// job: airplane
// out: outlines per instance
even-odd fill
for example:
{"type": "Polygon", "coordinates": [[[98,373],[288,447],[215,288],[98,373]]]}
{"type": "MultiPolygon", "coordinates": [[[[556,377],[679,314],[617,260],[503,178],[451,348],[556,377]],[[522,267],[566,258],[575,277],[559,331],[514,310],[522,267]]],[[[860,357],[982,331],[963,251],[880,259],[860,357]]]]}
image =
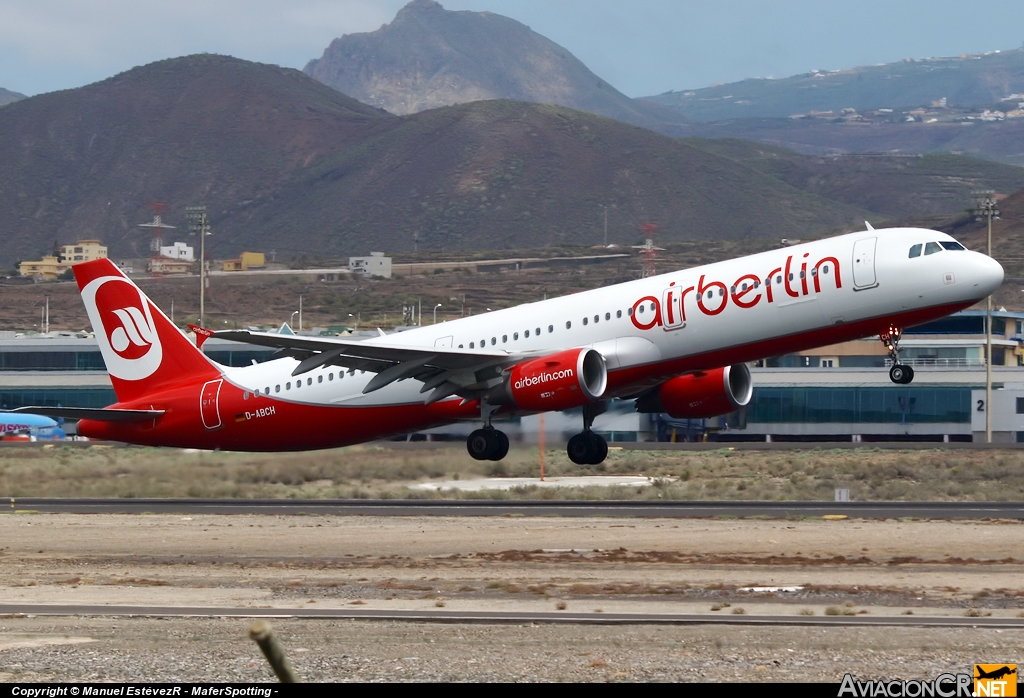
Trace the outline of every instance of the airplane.
{"type": "Polygon", "coordinates": [[[454,320],[361,341],[237,330],[197,331],[197,344],[209,336],[277,348],[282,357],[246,367],[225,367],[209,359],[109,260],[97,260],[72,267],[119,402],[107,408],[24,408],[32,412],[80,419],[78,432],[88,437],[148,445],[248,451],[286,451],[329,448],[376,440],[464,420],[482,423],[467,439],[467,451],[476,460],[501,460],[508,452],[508,436],[492,426],[492,418],[582,408],[582,430],[567,442],[568,457],[577,464],[599,464],[607,454],[607,442],[590,428],[610,398],[634,399],[640,412],[663,412],[677,418],[707,418],[729,413],[749,403],[753,386],[746,362],[874,335],[885,343],[892,361],[890,380],[903,385],[913,380],[914,369],[898,360],[901,329],[936,319],[978,303],[1001,285],[1004,270],[993,258],[967,250],[946,233],[916,228],[867,230],[454,320]]]}
{"type": "Polygon", "coordinates": [[[0,412],[0,439],[5,439],[20,435],[26,434],[37,439],[51,440],[65,438],[66,434],[57,421],[49,417],[25,412],[0,412]]]}

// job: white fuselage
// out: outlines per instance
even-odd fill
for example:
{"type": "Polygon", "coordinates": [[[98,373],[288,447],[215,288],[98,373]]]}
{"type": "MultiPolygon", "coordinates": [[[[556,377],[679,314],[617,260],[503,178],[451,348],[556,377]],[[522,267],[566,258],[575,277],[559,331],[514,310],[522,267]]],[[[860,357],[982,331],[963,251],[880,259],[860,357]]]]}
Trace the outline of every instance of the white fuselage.
{"type": "MultiPolygon", "coordinates": [[[[393,346],[454,348],[464,351],[546,352],[588,346],[604,354],[609,372],[608,398],[635,395],[638,390],[684,371],[706,369],[873,334],[888,321],[924,322],[970,305],[992,293],[1002,283],[1003,269],[991,258],[971,251],[943,249],[935,253],[909,257],[912,246],[955,241],[946,234],[924,229],[902,228],[860,232],[794,246],[423,327],[366,341],[393,346]]],[[[325,366],[293,378],[297,360],[286,358],[246,367],[224,369],[226,380],[243,390],[265,394],[269,387],[271,398],[312,405],[364,407],[422,403],[421,384],[414,380],[398,381],[368,395],[361,392],[374,374],[325,366]]]]}

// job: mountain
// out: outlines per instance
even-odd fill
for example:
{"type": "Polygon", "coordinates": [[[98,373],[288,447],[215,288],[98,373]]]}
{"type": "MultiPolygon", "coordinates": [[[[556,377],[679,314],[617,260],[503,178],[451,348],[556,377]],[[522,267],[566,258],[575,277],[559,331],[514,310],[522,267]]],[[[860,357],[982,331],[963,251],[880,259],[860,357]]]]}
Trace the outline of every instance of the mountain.
{"type": "Polygon", "coordinates": [[[0,265],[43,254],[57,241],[100,237],[115,257],[147,255],[148,238],[138,224],[150,219],[149,202],[168,202],[167,224],[180,226],[173,236],[184,237],[183,206],[206,202],[215,234],[209,241],[215,256],[236,255],[242,248],[277,249],[284,255],[340,255],[411,248],[414,233],[428,249],[516,248],[597,241],[601,206],[608,205],[611,240],[634,243],[639,223],[657,221],[664,240],[808,235],[854,223],[862,211],[800,190],[737,162],[644,129],[568,108],[507,101],[476,102],[398,118],[351,99],[297,71],[220,56],[199,55],[153,63],[86,87],[27,98],[0,109],[0,240],[0,265]]]}
{"type": "Polygon", "coordinates": [[[166,222],[179,228],[166,236],[186,240],[184,206],[205,202],[214,232],[208,243],[214,257],[236,256],[241,250],[278,251],[280,257],[336,258],[381,249],[391,252],[411,250],[416,239],[422,250],[516,249],[596,243],[602,238],[602,207],[607,206],[610,242],[636,243],[642,223],[655,222],[659,241],[764,239],[820,235],[898,214],[957,211],[972,188],[993,187],[1006,192],[1023,185],[1015,168],[963,158],[816,158],[742,141],[682,140],[572,108],[506,100],[475,102],[398,117],[356,101],[298,71],[220,56],[198,55],[156,62],[86,87],[27,98],[0,110],[0,266],[44,254],[57,242],[99,237],[115,258],[147,256],[149,237],[137,224],[150,220],[150,202],[167,202],[166,222]]]}
{"type": "Polygon", "coordinates": [[[2,88],[0,88],[0,106],[8,104],[25,98],[25,95],[2,88]]]}
{"type": "Polygon", "coordinates": [[[1016,109],[1018,103],[1024,101],[1024,49],[955,57],[908,59],[895,63],[823,72],[817,70],[781,79],[752,79],[697,89],[669,92],[644,99],[673,109],[686,119],[697,121],[714,121],[749,118],[785,117],[817,111],[838,114],[844,109],[858,110],[927,106],[944,99],[948,107],[997,104],[1004,100],[1004,107],[1016,109]],[[1007,99],[1016,94],[1019,98],[1007,99]]]}
{"type": "Polygon", "coordinates": [[[797,188],[831,200],[866,209],[883,218],[900,219],[913,224],[916,219],[960,213],[971,205],[970,191],[990,188],[1003,193],[1016,191],[1024,186],[1024,168],[968,156],[945,154],[886,154],[882,153],[817,155],[803,155],[784,148],[735,139],[694,139],[685,141],[695,147],[736,161],[797,188]]]}
{"type": "Polygon", "coordinates": [[[177,207],[205,201],[211,204],[211,217],[217,222],[225,206],[244,207],[246,202],[275,193],[296,170],[366,138],[378,126],[395,118],[326,88],[297,71],[219,56],[200,55],[154,63],[85,87],[30,97],[0,109],[0,236],[6,242],[0,256],[3,263],[44,253],[55,239],[102,238],[118,256],[147,254],[148,241],[136,226],[145,219],[147,202],[166,201],[177,207]]]}
{"type": "Polygon", "coordinates": [[[309,62],[304,71],[316,79],[357,99],[400,116],[439,107],[482,100],[503,99],[561,105],[648,127],[664,119],[677,120],[670,110],[632,100],[601,79],[564,48],[510,18],[488,12],[448,11],[432,0],[414,0],[400,10],[394,20],[374,32],[345,35],[333,41],[320,58],[309,62]]]}

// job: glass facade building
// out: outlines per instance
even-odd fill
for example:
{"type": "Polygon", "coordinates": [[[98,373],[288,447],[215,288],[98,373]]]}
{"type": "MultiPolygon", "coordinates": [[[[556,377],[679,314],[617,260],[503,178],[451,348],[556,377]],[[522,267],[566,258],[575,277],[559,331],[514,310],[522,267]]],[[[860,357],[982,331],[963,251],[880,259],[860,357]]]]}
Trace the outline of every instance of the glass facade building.
{"type": "Polygon", "coordinates": [[[755,387],[751,401],[747,407],[746,422],[769,424],[792,423],[887,423],[891,424],[922,423],[971,423],[971,387],[894,387],[755,387]]]}

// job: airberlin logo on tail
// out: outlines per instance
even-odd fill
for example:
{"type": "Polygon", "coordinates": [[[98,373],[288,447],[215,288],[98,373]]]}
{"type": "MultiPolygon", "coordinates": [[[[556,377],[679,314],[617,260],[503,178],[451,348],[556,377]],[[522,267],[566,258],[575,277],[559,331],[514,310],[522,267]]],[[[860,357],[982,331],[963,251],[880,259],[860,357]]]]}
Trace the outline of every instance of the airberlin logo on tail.
{"type": "Polygon", "coordinates": [[[110,375],[123,380],[141,380],[153,374],[162,362],[162,347],[152,315],[150,303],[137,287],[121,277],[107,276],[93,280],[82,291],[83,300],[88,312],[101,352],[110,375]]]}

